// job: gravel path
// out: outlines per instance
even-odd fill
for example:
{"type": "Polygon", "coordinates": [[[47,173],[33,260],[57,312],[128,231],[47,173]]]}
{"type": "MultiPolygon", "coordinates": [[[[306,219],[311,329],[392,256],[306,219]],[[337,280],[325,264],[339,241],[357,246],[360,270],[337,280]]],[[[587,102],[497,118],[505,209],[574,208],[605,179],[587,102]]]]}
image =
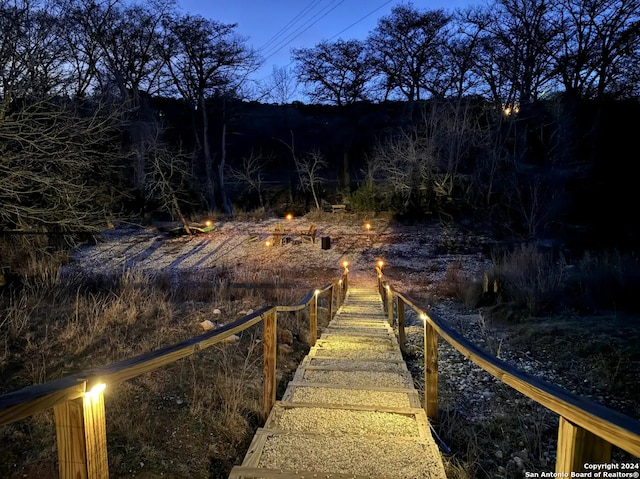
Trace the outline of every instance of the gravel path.
{"type": "MultiPolygon", "coordinates": [[[[387,337],[380,336],[380,328],[376,327],[375,337],[369,334],[360,319],[368,309],[380,324],[385,324],[375,282],[354,275],[350,280],[350,291],[343,306],[337,313],[335,321],[345,325],[352,321],[357,328],[354,334],[324,333],[299,367],[283,398],[285,402],[277,404],[273,409],[263,429],[258,431],[242,465],[313,477],[339,473],[369,477],[393,477],[403,479],[442,479],[446,478],[440,454],[432,438],[424,410],[420,408],[413,382],[404,364],[392,331],[387,331],[387,337]]],[[[242,467],[235,467],[230,477],[242,477],[242,467]]]]}

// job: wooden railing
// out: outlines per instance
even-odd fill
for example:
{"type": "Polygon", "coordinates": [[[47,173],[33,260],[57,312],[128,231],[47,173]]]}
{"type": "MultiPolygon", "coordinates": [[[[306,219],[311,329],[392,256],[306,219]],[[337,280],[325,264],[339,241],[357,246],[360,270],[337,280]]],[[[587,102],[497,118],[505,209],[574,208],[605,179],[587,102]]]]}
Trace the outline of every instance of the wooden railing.
{"type": "Polygon", "coordinates": [[[438,409],[438,337],[440,336],[463,355],[487,372],[531,399],[559,415],[559,424],[555,472],[568,475],[559,477],[572,477],[570,472],[583,472],[589,464],[602,464],[611,462],[611,449],[613,445],[635,456],[640,457],[640,421],[607,408],[597,403],[571,393],[559,387],[532,376],[487,353],[466,339],[441,318],[425,309],[421,308],[404,294],[393,289],[385,279],[380,267],[376,267],[379,291],[386,309],[389,323],[394,324],[394,297],[396,301],[395,316],[398,333],[398,341],[403,352],[405,347],[405,306],[412,308],[422,320],[424,329],[425,410],[428,418],[437,419],[438,409]]]}
{"type": "Polygon", "coordinates": [[[55,418],[59,474],[61,479],[105,479],[109,477],[107,452],[105,410],[103,390],[118,383],[155,370],[201,351],[263,321],[263,417],[267,417],[275,402],[276,392],[277,312],[302,311],[308,307],[310,320],[309,341],[311,346],[315,345],[318,332],[318,302],[321,295],[326,294],[329,318],[333,317],[334,307],[339,308],[345,297],[347,286],[347,268],[339,280],[309,293],[296,305],[266,307],[219,328],[166,347],[112,364],[6,394],[0,396],[0,426],[26,418],[40,412],[53,408],[55,418]]]}

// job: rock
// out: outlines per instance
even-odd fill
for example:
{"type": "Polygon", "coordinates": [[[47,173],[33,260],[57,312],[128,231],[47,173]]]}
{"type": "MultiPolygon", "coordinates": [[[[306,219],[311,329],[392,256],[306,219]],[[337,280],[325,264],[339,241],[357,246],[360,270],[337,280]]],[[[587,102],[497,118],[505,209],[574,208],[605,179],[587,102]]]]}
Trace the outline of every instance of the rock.
{"type": "Polygon", "coordinates": [[[216,308],[216,309],[213,310],[213,314],[217,315],[221,315],[221,310],[216,308]]]}
{"type": "Polygon", "coordinates": [[[287,344],[279,344],[278,347],[278,353],[283,355],[287,355],[292,353],[293,351],[293,347],[287,344]]]}
{"type": "Polygon", "coordinates": [[[240,337],[237,335],[233,335],[224,339],[222,342],[227,343],[236,343],[240,341],[240,337]]]}
{"type": "Polygon", "coordinates": [[[292,345],[293,343],[293,335],[291,331],[287,329],[278,329],[277,338],[279,343],[285,344],[288,345],[292,345]]]}
{"type": "Polygon", "coordinates": [[[216,329],[217,325],[209,320],[205,320],[198,324],[202,327],[204,331],[208,331],[211,330],[216,329]]]}

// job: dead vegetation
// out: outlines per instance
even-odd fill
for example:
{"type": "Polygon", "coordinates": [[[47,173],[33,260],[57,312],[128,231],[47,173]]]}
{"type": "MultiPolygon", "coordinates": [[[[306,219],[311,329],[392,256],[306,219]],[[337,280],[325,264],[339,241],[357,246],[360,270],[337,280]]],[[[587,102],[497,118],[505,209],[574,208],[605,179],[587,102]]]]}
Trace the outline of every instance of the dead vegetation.
{"type": "MultiPolygon", "coordinates": [[[[401,227],[381,218],[373,218],[375,235],[363,235],[361,222],[372,217],[314,212],[304,218],[333,238],[332,252],[309,251],[310,256],[297,258],[311,268],[298,267],[285,247],[275,253],[261,247],[219,264],[199,277],[186,271],[151,274],[131,271],[121,275],[62,273],[59,266],[63,253],[47,254],[52,263],[37,258],[19,263],[26,267],[15,286],[3,289],[0,299],[0,374],[3,393],[143,353],[200,333],[202,320],[224,323],[266,304],[293,304],[312,288],[336,279],[339,256],[357,258],[365,270],[378,258],[385,258],[385,273],[399,290],[407,291],[421,304],[441,307],[456,328],[499,357],[532,368],[554,383],[638,418],[639,329],[636,315],[611,306],[627,304],[637,271],[631,256],[590,254],[569,264],[561,258],[541,257],[541,252],[527,246],[499,256],[488,266],[483,240],[439,227],[401,227]],[[468,322],[470,311],[483,321],[468,322]]],[[[239,342],[212,348],[173,365],[107,389],[106,402],[111,477],[227,477],[229,469],[241,460],[256,428],[260,426],[261,364],[260,328],[242,334],[239,342]]],[[[440,418],[435,430],[451,451],[446,456],[450,478],[510,478],[527,471],[552,470],[558,418],[502,385],[476,373],[466,360],[445,349],[439,363],[460,369],[444,372],[440,388],[440,418]]],[[[0,428],[0,474],[4,477],[48,477],[56,475],[55,426],[50,412],[0,428]]],[[[279,316],[280,338],[293,344],[278,356],[280,394],[307,348],[308,318],[290,312],[279,316]]],[[[420,349],[406,357],[417,385],[421,386],[420,349]]],[[[173,239],[166,244],[177,245],[182,239],[173,239]]]]}

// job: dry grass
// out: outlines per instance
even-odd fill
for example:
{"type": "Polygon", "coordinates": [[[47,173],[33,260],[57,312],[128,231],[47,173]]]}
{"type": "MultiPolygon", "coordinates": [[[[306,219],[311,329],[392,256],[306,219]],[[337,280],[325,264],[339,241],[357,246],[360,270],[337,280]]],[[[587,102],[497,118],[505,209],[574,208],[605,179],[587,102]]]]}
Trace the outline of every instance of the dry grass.
{"type": "MultiPolygon", "coordinates": [[[[271,304],[291,304],[301,299],[317,280],[297,274],[297,289],[281,283],[288,273],[283,270],[253,272],[239,266],[234,271],[220,267],[214,280],[186,283],[161,275],[149,276],[127,271],[121,277],[62,278],[58,268],[26,277],[18,289],[4,290],[0,299],[0,374],[3,393],[107,364],[174,343],[202,332],[200,321],[226,322],[245,314],[248,309],[271,304]],[[220,318],[212,314],[214,307],[225,312],[220,318]]],[[[262,328],[258,326],[242,333],[240,342],[215,346],[167,367],[108,388],[105,394],[110,470],[111,477],[175,477],[208,478],[227,477],[230,467],[240,462],[260,421],[262,385],[262,328]]],[[[52,412],[47,412],[0,428],[0,477],[50,477],[56,475],[55,429],[52,412]]],[[[283,379],[300,359],[305,346],[308,319],[305,315],[291,313],[280,317],[279,326],[289,328],[299,340],[291,357],[279,357],[279,366],[284,367],[283,379]]]]}

